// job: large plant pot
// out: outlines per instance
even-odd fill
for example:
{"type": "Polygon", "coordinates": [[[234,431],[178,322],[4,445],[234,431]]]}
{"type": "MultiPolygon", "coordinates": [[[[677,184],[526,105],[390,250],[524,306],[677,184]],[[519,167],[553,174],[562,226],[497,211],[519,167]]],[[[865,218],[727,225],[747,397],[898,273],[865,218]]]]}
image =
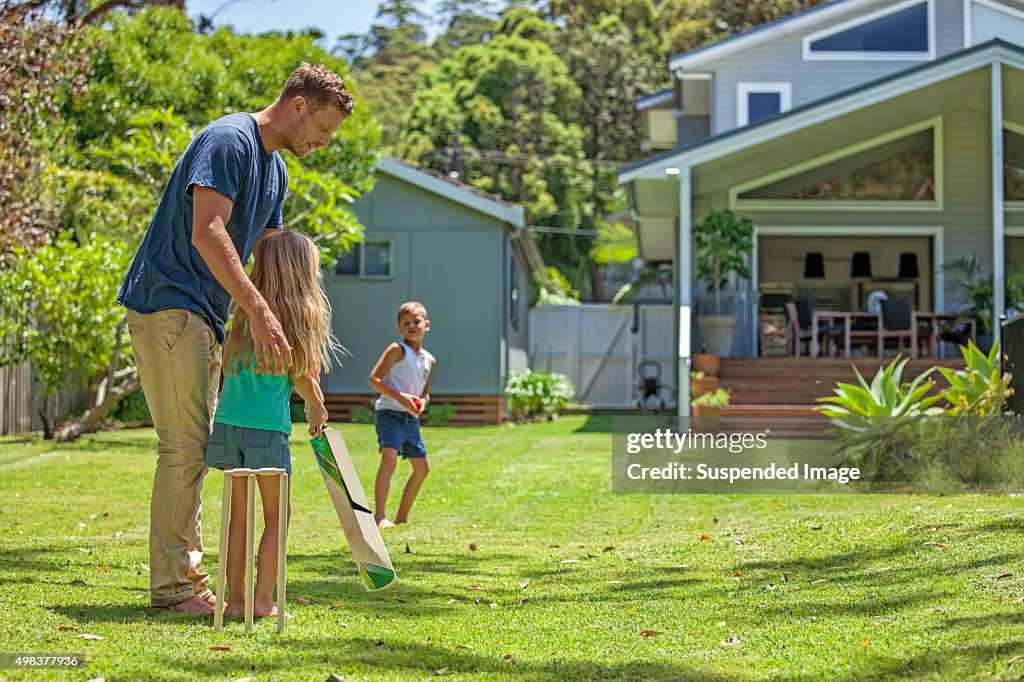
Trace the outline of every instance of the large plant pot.
{"type": "Polygon", "coordinates": [[[706,377],[717,377],[719,369],[720,361],[719,356],[708,353],[704,353],[694,355],[691,362],[692,370],[704,373],[706,377]]]}
{"type": "Polygon", "coordinates": [[[717,377],[711,376],[706,376],[702,378],[691,378],[691,398],[695,398],[708,393],[714,392],[719,386],[719,381],[717,377]]]}
{"type": "Polygon", "coordinates": [[[701,315],[698,319],[705,352],[714,354],[724,357],[730,357],[737,324],[737,317],[730,315],[701,315]]]}

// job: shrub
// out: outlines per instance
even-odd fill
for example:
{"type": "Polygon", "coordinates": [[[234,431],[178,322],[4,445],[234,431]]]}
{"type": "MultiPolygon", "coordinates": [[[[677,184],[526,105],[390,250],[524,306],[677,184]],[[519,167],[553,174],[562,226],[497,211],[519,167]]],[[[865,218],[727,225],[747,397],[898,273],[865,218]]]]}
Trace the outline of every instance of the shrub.
{"type": "Polygon", "coordinates": [[[731,398],[730,392],[726,388],[719,387],[713,391],[701,395],[691,400],[691,406],[696,407],[721,408],[729,405],[731,398]]]}
{"type": "Polygon", "coordinates": [[[995,342],[987,355],[977,348],[973,341],[969,341],[967,346],[961,346],[960,350],[966,362],[966,368],[962,370],[939,368],[940,372],[951,386],[940,395],[950,404],[947,413],[954,416],[977,416],[984,417],[999,414],[1011,393],[1009,373],[1002,373],[999,361],[999,344],[995,342]]]}
{"type": "Polygon", "coordinates": [[[356,408],[351,411],[351,423],[358,424],[370,424],[374,423],[374,411],[367,408],[356,408]]]}
{"type": "Polygon", "coordinates": [[[569,404],[576,392],[570,378],[560,374],[527,370],[521,373],[513,372],[510,377],[506,389],[510,414],[514,421],[535,421],[547,419],[559,409],[569,404]]]}
{"type": "Polygon", "coordinates": [[[428,424],[432,426],[443,426],[448,424],[455,415],[457,411],[456,407],[451,402],[438,405],[432,404],[428,404],[424,411],[428,424]]]}

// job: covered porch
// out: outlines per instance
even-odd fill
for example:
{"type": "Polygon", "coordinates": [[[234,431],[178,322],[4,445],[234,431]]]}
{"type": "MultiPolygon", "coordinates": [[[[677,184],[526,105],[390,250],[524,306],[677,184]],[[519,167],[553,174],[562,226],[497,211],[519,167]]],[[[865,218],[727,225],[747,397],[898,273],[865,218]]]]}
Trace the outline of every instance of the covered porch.
{"type": "MultiPolygon", "coordinates": [[[[993,285],[991,320],[1002,314],[1006,260],[1024,231],[1024,216],[1014,188],[1004,164],[1019,129],[1024,129],[1024,55],[1019,48],[996,41],[868,86],[628,167],[619,176],[627,190],[641,256],[650,262],[671,263],[675,279],[680,414],[689,406],[690,357],[703,349],[700,318],[705,291],[696,278],[692,230],[710,211],[727,209],[754,221],[754,247],[748,257],[751,279],[733,282],[732,312],[738,323],[726,369],[744,357],[752,369],[774,365],[825,390],[818,396],[791,391],[785,381],[770,389],[764,405],[809,407],[835,385],[829,373],[841,369],[852,380],[851,359],[869,376],[896,353],[960,357],[954,346],[936,341],[966,303],[951,284],[946,264],[954,258],[977,258],[993,285]],[[880,347],[876,330],[851,336],[856,316],[880,315],[869,299],[899,299],[914,315],[913,329],[933,333],[929,349],[886,338],[880,347]],[[821,356],[827,350],[839,358],[789,361],[782,356],[795,355],[786,306],[804,299],[816,310],[830,312],[831,340],[808,328],[801,355],[821,356]]],[[[747,400],[748,389],[740,386],[733,395],[733,406],[761,404],[747,400]]]]}

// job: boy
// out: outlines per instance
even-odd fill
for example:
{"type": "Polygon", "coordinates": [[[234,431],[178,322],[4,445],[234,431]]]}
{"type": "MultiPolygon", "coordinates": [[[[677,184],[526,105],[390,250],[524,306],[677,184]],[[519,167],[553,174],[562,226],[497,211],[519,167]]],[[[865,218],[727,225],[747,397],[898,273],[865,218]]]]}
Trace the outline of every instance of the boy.
{"type": "Polygon", "coordinates": [[[375,481],[375,520],[381,529],[405,522],[418,492],[429,471],[426,449],[420,434],[419,417],[429,402],[429,388],[436,362],[434,357],[423,348],[423,335],[431,328],[426,309],[421,303],[410,301],[399,306],[397,320],[402,342],[393,342],[384,351],[371,372],[369,379],[370,385],[382,394],[375,403],[375,424],[381,456],[381,464],[375,481]],[[385,518],[386,500],[399,453],[412,464],[413,472],[404,489],[398,512],[393,523],[385,518]]]}

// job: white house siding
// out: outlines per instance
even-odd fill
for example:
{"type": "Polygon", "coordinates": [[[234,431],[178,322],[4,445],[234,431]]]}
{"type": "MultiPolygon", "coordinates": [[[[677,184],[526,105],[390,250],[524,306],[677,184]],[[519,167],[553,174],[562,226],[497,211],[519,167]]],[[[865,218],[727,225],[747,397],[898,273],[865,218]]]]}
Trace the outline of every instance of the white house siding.
{"type": "MultiPolygon", "coordinates": [[[[830,16],[827,20],[806,30],[786,35],[724,57],[705,67],[714,74],[714,112],[712,117],[711,134],[719,134],[737,127],[737,84],[741,82],[788,82],[792,84],[792,109],[911,68],[927,61],[804,61],[802,55],[803,36],[861,15],[866,12],[849,12],[830,16]]],[[[937,59],[963,49],[963,0],[935,0],[937,59]]],[[[878,2],[880,8],[892,3],[878,2]]]]}

